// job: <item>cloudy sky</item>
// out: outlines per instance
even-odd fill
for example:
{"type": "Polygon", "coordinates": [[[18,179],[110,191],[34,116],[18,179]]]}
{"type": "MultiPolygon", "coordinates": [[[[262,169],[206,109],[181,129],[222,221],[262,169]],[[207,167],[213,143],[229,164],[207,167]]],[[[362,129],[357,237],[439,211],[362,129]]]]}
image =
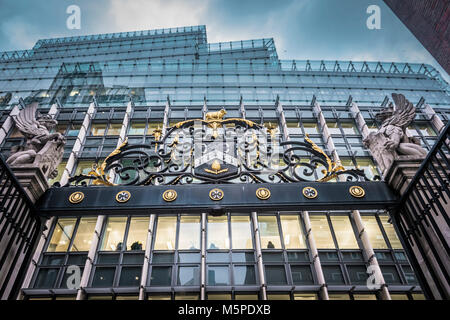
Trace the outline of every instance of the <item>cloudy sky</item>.
{"type": "Polygon", "coordinates": [[[430,64],[437,68],[449,82],[449,77],[430,54],[381,0],[177,0],[0,0],[0,51],[31,48],[38,39],[54,37],[141,30],[204,24],[207,28],[208,42],[215,42],[274,37],[280,59],[285,59],[395,61],[400,62],[421,62],[430,64]],[[66,26],[67,15],[66,8],[73,3],[81,8],[81,30],[69,30],[66,26]],[[381,30],[369,30],[366,25],[366,21],[369,16],[366,12],[368,5],[378,5],[381,10],[381,30]]]}

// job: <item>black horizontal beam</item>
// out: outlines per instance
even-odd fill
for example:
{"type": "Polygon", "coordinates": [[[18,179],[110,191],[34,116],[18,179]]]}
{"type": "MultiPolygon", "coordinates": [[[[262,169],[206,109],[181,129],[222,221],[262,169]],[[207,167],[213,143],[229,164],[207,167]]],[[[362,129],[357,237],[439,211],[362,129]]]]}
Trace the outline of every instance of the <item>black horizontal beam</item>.
{"type": "Polygon", "coordinates": [[[398,199],[384,182],[316,182],[306,183],[270,184],[199,184],[172,186],[122,186],[106,187],[100,186],[50,188],[41,198],[38,203],[38,211],[40,215],[50,216],[93,215],[147,214],[152,213],[219,212],[233,211],[248,212],[252,211],[305,210],[389,209],[396,205],[398,199]],[[162,198],[163,192],[170,189],[175,190],[178,198],[171,202],[167,202],[162,198]],[[209,193],[214,187],[223,190],[223,198],[216,202],[210,198],[209,193]],[[358,198],[351,195],[349,191],[351,186],[361,186],[365,192],[364,197],[358,198]],[[317,191],[317,197],[312,199],[306,197],[301,193],[304,187],[314,187],[317,191]],[[271,196],[265,200],[260,200],[256,195],[257,188],[266,188],[270,190],[271,196]],[[127,202],[119,203],[116,199],[116,195],[123,190],[129,191],[131,197],[127,202]],[[74,204],[69,201],[69,196],[75,192],[82,192],[84,197],[80,203],[74,204]]]}

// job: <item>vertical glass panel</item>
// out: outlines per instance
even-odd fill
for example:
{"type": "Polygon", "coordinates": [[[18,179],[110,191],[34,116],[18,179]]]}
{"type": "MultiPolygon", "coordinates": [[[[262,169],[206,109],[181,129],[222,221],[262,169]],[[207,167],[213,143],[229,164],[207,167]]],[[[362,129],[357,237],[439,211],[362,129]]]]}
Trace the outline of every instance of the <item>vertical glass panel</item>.
{"type": "Polygon", "coordinates": [[[261,244],[262,249],[281,249],[281,243],[277,220],[276,216],[267,216],[258,216],[258,221],[260,234],[261,244]]]}
{"type": "Polygon", "coordinates": [[[200,249],[200,216],[181,216],[179,234],[178,249],[182,250],[185,249],[193,250],[196,249],[200,249]]]}
{"type": "Polygon", "coordinates": [[[145,250],[147,238],[148,229],[149,225],[149,217],[132,217],[130,223],[127,239],[127,243],[126,250],[145,250]]]}
{"type": "Polygon", "coordinates": [[[322,268],[326,283],[331,284],[344,284],[344,281],[343,276],[341,270],[339,266],[333,266],[323,265],[322,268]]]}
{"type": "Polygon", "coordinates": [[[237,293],[235,295],[235,300],[258,300],[259,298],[257,293],[252,294],[248,294],[242,293],[243,294],[237,293]]]}
{"type": "Polygon", "coordinates": [[[424,294],[416,294],[414,293],[412,294],[413,300],[426,300],[426,296],[425,298],[424,294]]]}
{"type": "Polygon", "coordinates": [[[408,296],[405,294],[396,294],[390,293],[391,299],[392,300],[409,300],[408,296]]]}
{"type": "Polygon", "coordinates": [[[109,126],[107,134],[108,136],[115,135],[120,135],[121,127],[122,129],[122,124],[113,123],[109,126]]]}
{"type": "Polygon", "coordinates": [[[362,220],[364,224],[365,231],[366,231],[369,237],[369,240],[372,245],[373,249],[386,249],[388,248],[381,231],[375,216],[361,216],[362,220]]]}
{"type": "Polygon", "coordinates": [[[400,284],[402,283],[396,267],[394,266],[380,266],[384,279],[387,284],[400,284]]]}
{"type": "Polygon", "coordinates": [[[310,220],[311,224],[312,234],[315,240],[316,245],[318,249],[328,249],[330,248],[334,249],[335,247],[332,236],[329,226],[327,218],[325,215],[310,215],[310,220]]]}
{"type": "Polygon", "coordinates": [[[359,249],[359,248],[350,220],[348,216],[331,216],[330,219],[331,219],[336,238],[340,249],[359,249]]]}
{"type": "Polygon", "coordinates": [[[91,131],[91,135],[94,136],[103,136],[105,133],[107,124],[92,124],[91,131]]]}
{"type": "Polygon", "coordinates": [[[208,238],[207,247],[209,249],[229,249],[229,240],[228,229],[227,216],[222,216],[218,217],[208,216],[207,237],[208,238]]]}
{"type": "Polygon", "coordinates": [[[142,269],[141,267],[123,267],[121,271],[119,286],[131,286],[136,287],[140,286],[140,282],[142,269]]]}
{"type": "Polygon", "coordinates": [[[208,293],[207,298],[207,300],[231,300],[231,294],[221,293],[208,293]]]}
{"type": "Polygon", "coordinates": [[[200,279],[200,271],[199,273],[200,268],[197,266],[184,266],[178,268],[178,284],[181,285],[186,286],[190,286],[199,285],[200,279]]]}
{"type": "Polygon", "coordinates": [[[350,296],[347,294],[345,294],[329,293],[329,299],[332,300],[350,300],[350,296]]]}
{"type": "Polygon", "coordinates": [[[256,280],[255,267],[253,266],[235,266],[234,269],[234,284],[237,285],[251,285],[256,284],[256,280]]]}
{"type": "Polygon", "coordinates": [[[119,251],[123,249],[123,240],[127,217],[109,217],[104,233],[100,249],[102,251],[119,251]]]}
{"type": "Polygon", "coordinates": [[[299,216],[293,215],[282,215],[280,217],[285,248],[288,249],[305,249],[306,245],[303,233],[300,224],[299,216]]]}
{"type": "Polygon", "coordinates": [[[97,217],[84,217],[80,219],[80,221],[74,239],[72,246],[70,251],[89,251],[92,240],[94,234],[95,226],[97,221],[97,217]]]}
{"type": "Polygon", "coordinates": [[[145,131],[146,124],[144,123],[132,123],[129,130],[128,135],[144,135],[145,131]]]}
{"type": "Polygon", "coordinates": [[[115,267],[97,267],[95,271],[94,277],[92,283],[92,287],[111,287],[113,284],[115,272],[115,267]]]}
{"type": "Polygon", "coordinates": [[[38,275],[34,284],[34,288],[53,288],[55,284],[56,278],[58,274],[59,269],[53,268],[51,269],[45,268],[41,269],[40,268],[38,275]]]}
{"type": "Polygon", "coordinates": [[[67,251],[74,229],[76,221],[76,218],[58,218],[53,234],[47,249],[47,252],[58,252],[67,251]]]}
{"type": "Polygon", "coordinates": [[[199,294],[194,293],[190,293],[178,292],[176,293],[175,294],[175,300],[199,300],[199,294]]]}
{"type": "Polygon", "coordinates": [[[291,270],[293,282],[294,284],[303,285],[309,284],[313,284],[314,282],[312,275],[310,266],[308,265],[306,266],[291,266],[291,270]]]}
{"type": "Polygon", "coordinates": [[[150,280],[150,285],[155,286],[169,286],[171,285],[172,273],[172,267],[152,267],[151,279],[150,280]]]}
{"type": "Polygon", "coordinates": [[[288,294],[267,294],[267,299],[270,300],[290,300],[290,295],[288,294]]]}
{"type": "Polygon", "coordinates": [[[231,216],[232,246],[233,249],[253,249],[250,219],[249,216],[231,216]]]}
{"type": "Polygon", "coordinates": [[[156,230],[156,235],[154,247],[154,250],[175,250],[176,229],[177,217],[174,216],[170,217],[158,217],[157,225],[156,230]]]}
{"type": "Polygon", "coordinates": [[[67,163],[66,161],[62,161],[58,166],[57,168],[57,172],[58,172],[56,177],[48,180],[49,184],[49,185],[53,185],[56,182],[60,181],[61,178],[67,163]]]}
{"type": "Polygon", "coordinates": [[[154,294],[148,295],[147,299],[150,300],[171,300],[171,295],[170,293],[168,294],[154,294]]]}
{"type": "Polygon", "coordinates": [[[287,284],[286,274],[285,271],[284,266],[265,266],[265,270],[266,280],[267,284],[272,285],[282,285],[287,284]]]}
{"type": "Polygon", "coordinates": [[[230,283],[229,278],[230,278],[229,274],[229,270],[228,266],[208,266],[207,277],[207,284],[210,285],[229,285],[230,283]]]}
{"type": "Polygon", "coordinates": [[[362,284],[362,285],[366,284],[368,276],[367,271],[366,273],[367,268],[365,266],[351,265],[347,265],[347,270],[349,275],[350,281],[353,284],[362,284]]]}
{"type": "Polygon", "coordinates": [[[398,237],[392,224],[388,222],[389,218],[388,216],[384,215],[380,215],[379,217],[386,233],[390,243],[393,249],[403,249],[399,238],[398,237]]]}

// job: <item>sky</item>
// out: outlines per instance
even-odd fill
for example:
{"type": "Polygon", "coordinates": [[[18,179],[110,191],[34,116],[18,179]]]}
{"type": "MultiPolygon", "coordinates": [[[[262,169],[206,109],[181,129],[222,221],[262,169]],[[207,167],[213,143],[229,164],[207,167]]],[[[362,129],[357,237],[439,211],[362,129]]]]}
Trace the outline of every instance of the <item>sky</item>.
{"type": "Polygon", "coordinates": [[[283,59],[338,60],[404,62],[430,64],[440,71],[445,80],[450,83],[450,77],[407,28],[402,23],[382,0],[134,0],[0,0],[0,51],[29,49],[40,39],[56,37],[153,29],[195,25],[206,25],[208,42],[233,41],[260,38],[274,38],[279,57],[283,59]],[[67,7],[73,4],[79,6],[81,11],[81,30],[68,29],[65,22],[69,16],[66,12],[67,7]],[[365,11],[372,4],[380,7],[381,29],[367,29],[366,22],[370,15],[365,11]]]}

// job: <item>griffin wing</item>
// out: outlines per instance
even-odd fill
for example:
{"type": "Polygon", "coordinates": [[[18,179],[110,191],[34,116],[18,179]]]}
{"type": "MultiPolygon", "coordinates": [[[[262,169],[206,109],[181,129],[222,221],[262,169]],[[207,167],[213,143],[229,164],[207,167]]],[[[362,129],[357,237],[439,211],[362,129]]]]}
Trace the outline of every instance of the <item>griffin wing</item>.
{"type": "Polygon", "coordinates": [[[36,136],[43,135],[48,135],[49,131],[36,120],[36,112],[38,105],[37,101],[27,106],[19,112],[19,114],[14,118],[16,126],[23,135],[28,138],[31,139],[36,136]]]}
{"type": "Polygon", "coordinates": [[[415,117],[415,112],[416,110],[412,103],[407,100],[403,94],[397,94],[393,93],[392,96],[396,107],[393,115],[389,121],[389,124],[403,128],[407,126],[412,122],[415,117]]]}

